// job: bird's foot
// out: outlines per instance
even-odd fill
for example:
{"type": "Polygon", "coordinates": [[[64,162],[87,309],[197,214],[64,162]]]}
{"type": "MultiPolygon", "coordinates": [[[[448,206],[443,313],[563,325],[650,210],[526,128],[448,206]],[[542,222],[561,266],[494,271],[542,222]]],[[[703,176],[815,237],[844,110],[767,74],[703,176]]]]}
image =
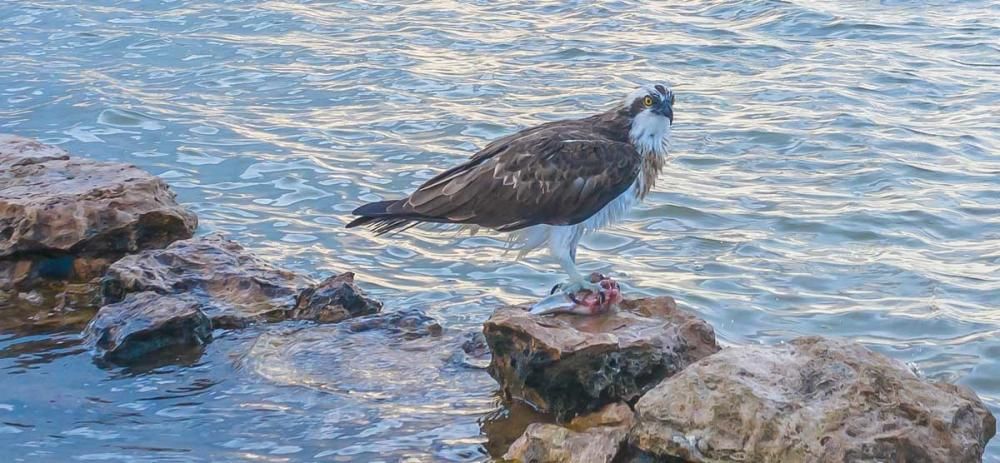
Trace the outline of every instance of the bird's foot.
{"type": "Polygon", "coordinates": [[[547,297],[532,306],[530,312],[534,314],[571,313],[590,315],[602,313],[622,300],[620,288],[616,281],[599,273],[593,273],[588,280],[572,281],[555,286],[547,297]]]}

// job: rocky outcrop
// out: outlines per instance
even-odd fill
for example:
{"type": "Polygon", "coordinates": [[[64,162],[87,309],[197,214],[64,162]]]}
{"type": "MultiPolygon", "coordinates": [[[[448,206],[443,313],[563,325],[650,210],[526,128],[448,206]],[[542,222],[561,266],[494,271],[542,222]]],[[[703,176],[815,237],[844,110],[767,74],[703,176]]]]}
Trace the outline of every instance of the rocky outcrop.
{"type": "Polygon", "coordinates": [[[961,386],[923,381],[901,363],[875,353],[858,344],[807,336],[776,347],[752,346],[731,348],[699,361],[650,390],[637,403],[638,422],[629,438],[633,445],[660,458],[679,457],[691,462],[748,461],[767,463],[870,461],[905,462],[979,462],[986,444],[996,431],[996,420],[973,392],[961,386]]]}
{"type": "Polygon", "coordinates": [[[163,295],[152,292],[143,292],[130,295],[120,302],[104,306],[87,326],[84,332],[85,342],[94,349],[99,357],[115,362],[133,362],[151,353],[168,349],[199,348],[211,340],[212,336],[211,322],[203,310],[203,304],[196,298],[185,295],[163,295]]]}
{"type": "Polygon", "coordinates": [[[595,410],[609,403],[633,401],[663,379],[674,374],[695,361],[718,351],[713,329],[706,322],[679,310],[670,297],[622,302],[620,310],[597,316],[562,314],[550,316],[533,316],[521,307],[508,307],[497,310],[486,323],[483,331],[492,354],[489,372],[500,384],[504,400],[523,401],[542,411],[552,413],[561,419],[595,410]]]}
{"type": "Polygon", "coordinates": [[[544,423],[536,423],[529,425],[523,435],[511,445],[502,459],[520,463],[538,462],[557,463],[611,463],[618,454],[634,421],[633,411],[626,404],[617,403],[609,405],[594,413],[580,416],[572,420],[567,427],[544,423]]]}
{"type": "Polygon", "coordinates": [[[164,249],[150,250],[124,257],[110,267],[102,281],[102,293],[106,303],[118,302],[131,293],[147,291],[165,295],[190,294],[200,299],[215,328],[239,328],[258,321],[279,321],[297,317],[322,322],[335,322],[351,316],[379,312],[381,304],[365,296],[363,291],[354,284],[352,274],[339,275],[315,286],[313,280],[293,272],[279,268],[257,257],[235,242],[215,235],[176,242],[164,249]]]}
{"type": "MultiPolygon", "coordinates": [[[[333,324],[351,318],[378,313],[383,305],[365,294],[355,283],[353,273],[337,275],[317,284],[307,277],[277,267],[257,257],[235,242],[216,235],[175,242],[164,249],[148,250],[126,256],[110,266],[101,282],[101,294],[106,305],[87,329],[87,335],[98,349],[98,354],[119,364],[138,357],[132,353],[158,350],[160,345],[171,347],[209,341],[202,334],[202,318],[207,321],[208,330],[241,328],[254,323],[296,319],[333,324]]],[[[403,320],[395,325],[416,327],[417,322],[403,320]]]]}
{"type": "Polygon", "coordinates": [[[45,280],[85,281],[100,275],[107,266],[126,253],[165,246],[175,240],[190,237],[197,225],[196,216],[176,203],[174,194],[162,180],[131,165],[101,162],[80,158],[72,158],[63,150],[28,139],[9,135],[0,135],[0,289],[30,288],[45,280]]]}

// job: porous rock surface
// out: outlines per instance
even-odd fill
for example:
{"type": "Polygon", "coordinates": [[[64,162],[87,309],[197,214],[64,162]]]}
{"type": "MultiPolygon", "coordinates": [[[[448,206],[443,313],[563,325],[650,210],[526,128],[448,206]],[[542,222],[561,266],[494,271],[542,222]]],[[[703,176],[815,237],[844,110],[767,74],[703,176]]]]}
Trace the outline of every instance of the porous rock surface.
{"type": "Polygon", "coordinates": [[[131,293],[148,291],[164,295],[189,294],[203,301],[204,309],[216,328],[238,328],[257,321],[277,321],[289,319],[301,319],[330,323],[379,312],[383,304],[366,295],[354,282],[354,274],[349,272],[331,277],[318,284],[308,277],[276,266],[258,257],[234,241],[215,234],[176,242],[163,249],[149,250],[126,256],[110,266],[102,280],[102,295],[106,303],[117,302],[131,293]]]}
{"type": "Polygon", "coordinates": [[[904,365],[855,343],[816,337],[803,337],[779,346],[750,346],[730,348],[695,363],[647,392],[636,404],[638,421],[629,438],[632,445],[659,458],[676,457],[693,462],[751,461],[763,463],[828,462],[979,462],[986,444],[996,431],[996,420],[971,390],[951,384],[925,382],[904,365]]]}
{"type": "Polygon", "coordinates": [[[712,327],[701,319],[677,309],[675,302],[668,297],[623,301],[619,310],[596,316],[565,314],[546,316],[531,315],[522,307],[507,307],[497,310],[486,323],[483,331],[492,354],[489,372],[500,384],[504,400],[523,401],[540,410],[567,419],[577,414],[591,412],[609,403],[633,401],[663,379],[676,373],[692,363],[719,350],[712,327]]]}
{"type": "Polygon", "coordinates": [[[565,427],[559,425],[546,423],[534,423],[529,425],[522,436],[513,443],[503,457],[504,460],[521,463],[539,462],[556,463],[611,463],[618,454],[634,421],[633,411],[623,402],[608,405],[596,412],[576,417],[565,427]]]}
{"type": "Polygon", "coordinates": [[[62,149],[22,137],[0,134],[0,289],[29,288],[44,280],[84,281],[99,275],[112,262],[126,253],[165,246],[175,240],[190,237],[198,223],[194,214],[177,204],[174,194],[161,179],[130,165],[71,157],[62,149]]]}
{"type": "Polygon", "coordinates": [[[85,342],[95,350],[98,356],[113,362],[133,362],[148,354],[165,349],[203,346],[213,338],[211,322],[203,310],[203,304],[196,298],[181,294],[163,295],[152,292],[132,293],[122,301],[102,307],[84,331],[85,342]]]}
{"type": "Polygon", "coordinates": [[[312,280],[296,273],[276,267],[251,253],[235,242],[218,235],[211,235],[176,242],[163,249],[149,250],[126,256],[110,266],[102,280],[102,293],[105,303],[115,303],[131,293],[148,291],[163,295],[189,294],[203,301],[204,309],[216,328],[240,328],[254,322],[284,320],[296,305],[298,294],[313,284],[312,280]]]}

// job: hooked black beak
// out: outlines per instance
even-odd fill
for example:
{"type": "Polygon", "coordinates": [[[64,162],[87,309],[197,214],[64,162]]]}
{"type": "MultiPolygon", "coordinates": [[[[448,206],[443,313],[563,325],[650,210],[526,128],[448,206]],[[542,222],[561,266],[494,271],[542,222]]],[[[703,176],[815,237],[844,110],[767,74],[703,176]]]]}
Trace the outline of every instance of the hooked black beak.
{"type": "Polygon", "coordinates": [[[672,103],[671,99],[664,99],[654,110],[655,113],[665,116],[670,121],[670,125],[672,125],[674,115],[673,114],[672,103]]]}

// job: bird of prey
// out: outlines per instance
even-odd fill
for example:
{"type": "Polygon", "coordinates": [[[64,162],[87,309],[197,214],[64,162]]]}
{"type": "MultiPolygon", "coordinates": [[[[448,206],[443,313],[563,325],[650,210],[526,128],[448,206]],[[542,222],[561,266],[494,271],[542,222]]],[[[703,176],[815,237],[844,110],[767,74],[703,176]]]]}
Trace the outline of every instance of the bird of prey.
{"type": "MultiPolygon", "coordinates": [[[[511,240],[523,254],[546,245],[570,279],[552,290],[553,295],[572,301],[577,313],[593,313],[605,309],[609,291],[617,291],[617,285],[604,278],[583,277],[577,269],[576,254],[578,244],[583,234],[619,222],[634,205],[648,194],[664,164],[673,120],[674,93],[667,84],[647,84],[631,92],[624,100],[605,112],[581,119],[549,122],[495,140],[465,162],[444,171],[426,182],[406,198],[368,203],[353,210],[355,217],[346,227],[368,226],[377,234],[400,231],[421,223],[456,224],[513,233],[511,240]],[[576,298],[582,290],[596,297],[576,298]]],[[[546,312],[544,305],[536,305],[532,312],[546,312]]]]}

